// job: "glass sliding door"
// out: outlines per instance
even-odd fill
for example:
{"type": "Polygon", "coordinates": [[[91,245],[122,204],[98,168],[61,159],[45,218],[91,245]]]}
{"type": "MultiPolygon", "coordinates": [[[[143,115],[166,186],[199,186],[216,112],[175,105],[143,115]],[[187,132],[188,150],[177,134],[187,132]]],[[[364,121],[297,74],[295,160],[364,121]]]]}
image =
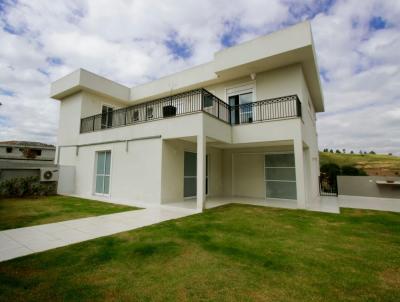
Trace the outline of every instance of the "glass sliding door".
{"type": "Polygon", "coordinates": [[[105,195],[109,194],[110,176],[111,155],[111,151],[101,151],[96,153],[96,164],[95,187],[95,193],[101,194],[105,194],[105,195]]]}
{"type": "Polygon", "coordinates": [[[278,154],[269,154],[265,155],[265,174],[266,196],[268,198],[293,199],[295,200],[297,197],[296,186],[296,177],[295,170],[294,153],[280,153],[278,154]]]}
{"type": "MultiPolygon", "coordinates": [[[[197,192],[197,153],[189,152],[184,152],[184,198],[196,197],[197,192]]],[[[206,185],[205,190],[206,196],[208,193],[208,155],[206,155],[206,180],[205,178],[206,185]]]]}
{"type": "Polygon", "coordinates": [[[246,93],[238,94],[229,96],[228,100],[231,107],[232,105],[231,118],[231,123],[233,124],[248,123],[253,121],[253,108],[252,110],[253,92],[248,92],[246,93]]]}
{"type": "Polygon", "coordinates": [[[190,197],[194,197],[196,196],[197,188],[197,155],[196,153],[188,152],[184,152],[184,197],[186,198],[190,197]]]}

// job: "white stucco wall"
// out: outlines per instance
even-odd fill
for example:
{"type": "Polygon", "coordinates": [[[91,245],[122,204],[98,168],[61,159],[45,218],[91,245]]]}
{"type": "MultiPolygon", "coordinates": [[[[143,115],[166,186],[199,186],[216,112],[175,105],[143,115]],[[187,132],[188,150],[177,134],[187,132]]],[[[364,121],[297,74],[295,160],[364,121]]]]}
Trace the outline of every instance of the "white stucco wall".
{"type": "Polygon", "coordinates": [[[96,151],[102,151],[111,150],[110,198],[118,200],[137,201],[151,203],[160,203],[161,197],[160,193],[161,179],[161,139],[147,139],[149,140],[134,141],[128,142],[128,149],[126,152],[126,143],[118,143],[89,146],[80,147],[77,156],[74,148],[63,148],[60,157],[60,165],[68,165],[75,160],[75,194],[82,196],[92,196],[95,192],[95,181],[94,177],[95,173],[96,151]]]}
{"type": "Polygon", "coordinates": [[[77,144],[79,140],[80,128],[80,124],[82,105],[82,93],[77,93],[64,99],[60,104],[59,124],[58,135],[58,145],[77,144]]]}

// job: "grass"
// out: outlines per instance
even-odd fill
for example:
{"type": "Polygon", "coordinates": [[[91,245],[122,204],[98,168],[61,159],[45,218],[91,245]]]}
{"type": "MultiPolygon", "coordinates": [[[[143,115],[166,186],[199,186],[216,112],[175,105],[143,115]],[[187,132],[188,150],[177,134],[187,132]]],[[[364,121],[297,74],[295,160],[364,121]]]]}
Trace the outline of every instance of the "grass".
{"type": "Polygon", "coordinates": [[[356,166],[357,168],[361,168],[366,171],[368,175],[393,176],[400,176],[400,157],[396,156],[392,156],[379,154],[368,154],[364,155],[356,154],[342,154],[324,152],[320,152],[320,165],[328,163],[334,163],[340,166],[349,165],[356,166]]]}
{"type": "Polygon", "coordinates": [[[230,205],[209,210],[204,213],[66,247],[5,262],[0,264],[0,300],[5,301],[239,301],[400,301],[400,214],[396,213],[345,209],[341,215],[241,205],[230,205]]]}
{"type": "Polygon", "coordinates": [[[80,218],[133,210],[138,208],[102,202],[78,198],[63,196],[45,196],[47,197],[29,198],[12,198],[0,199],[0,230],[29,226],[48,223],[80,218]]]}

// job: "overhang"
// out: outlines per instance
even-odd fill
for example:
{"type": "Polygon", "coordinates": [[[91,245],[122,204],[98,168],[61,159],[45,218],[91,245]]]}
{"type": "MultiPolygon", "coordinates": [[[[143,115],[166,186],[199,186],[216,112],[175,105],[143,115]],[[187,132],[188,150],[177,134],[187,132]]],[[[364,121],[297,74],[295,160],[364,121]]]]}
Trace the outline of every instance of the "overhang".
{"type": "Polygon", "coordinates": [[[130,98],[130,89],[127,87],[95,74],[83,69],[79,69],[53,82],[51,85],[51,89],[50,96],[55,99],[61,100],[68,96],[81,91],[86,91],[111,98],[123,102],[128,102],[130,98]]]}

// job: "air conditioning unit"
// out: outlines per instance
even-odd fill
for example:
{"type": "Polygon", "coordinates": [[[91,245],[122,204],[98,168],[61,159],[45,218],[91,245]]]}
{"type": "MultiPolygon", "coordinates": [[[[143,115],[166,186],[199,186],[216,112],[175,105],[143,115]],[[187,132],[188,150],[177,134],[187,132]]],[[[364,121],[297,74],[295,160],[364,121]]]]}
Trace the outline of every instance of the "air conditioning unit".
{"type": "Polygon", "coordinates": [[[45,182],[57,181],[58,179],[58,169],[56,168],[41,168],[40,175],[40,181],[45,182]]]}

